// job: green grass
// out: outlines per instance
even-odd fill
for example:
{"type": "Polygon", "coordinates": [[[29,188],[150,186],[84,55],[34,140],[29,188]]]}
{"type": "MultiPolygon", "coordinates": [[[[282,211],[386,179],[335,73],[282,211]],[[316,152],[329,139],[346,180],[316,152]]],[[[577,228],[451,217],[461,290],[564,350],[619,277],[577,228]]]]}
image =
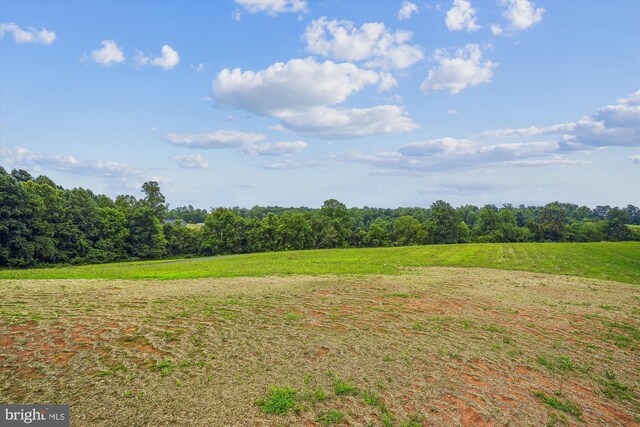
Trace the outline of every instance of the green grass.
{"type": "Polygon", "coordinates": [[[569,275],[640,284],[640,242],[604,242],[600,243],[527,243],[439,245],[383,248],[316,250],[250,254],[198,259],[148,261],[25,270],[0,270],[0,279],[164,279],[290,275],[322,275],[326,274],[349,275],[379,274],[390,275],[402,274],[407,268],[438,266],[463,267],[481,267],[569,275]]]}
{"type": "Polygon", "coordinates": [[[296,397],[297,393],[294,389],[286,387],[272,387],[265,398],[257,402],[258,405],[263,412],[269,414],[285,414],[295,407],[296,403],[296,397]]]}
{"type": "Polygon", "coordinates": [[[319,414],[316,420],[319,423],[326,426],[339,423],[345,418],[345,414],[339,411],[335,410],[332,410],[319,414]]]}
{"type": "Polygon", "coordinates": [[[534,392],[534,395],[542,401],[546,405],[551,408],[556,409],[574,416],[577,420],[582,420],[582,412],[580,408],[574,403],[564,399],[556,398],[558,397],[549,396],[542,392],[534,392]]]}

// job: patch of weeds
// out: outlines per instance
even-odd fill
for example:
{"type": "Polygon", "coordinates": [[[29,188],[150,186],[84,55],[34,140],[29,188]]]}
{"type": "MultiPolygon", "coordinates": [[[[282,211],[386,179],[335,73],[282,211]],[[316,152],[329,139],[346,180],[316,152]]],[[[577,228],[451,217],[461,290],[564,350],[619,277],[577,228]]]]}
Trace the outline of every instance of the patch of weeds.
{"type": "Polygon", "coordinates": [[[239,300],[234,298],[230,298],[226,300],[226,304],[229,305],[237,305],[239,304],[239,300]]]}
{"type": "Polygon", "coordinates": [[[617,399],[622,401],[627,400],[633,399],[634,395],[633,390],[629,387],[621,383],[616,380],[616,375],[612,371],[606,370],[604,376],[602,391],[605,396],[610,399],[617,399]]]}
{"type": "Polygon", "coordinates": [[[105,370],[101,371],[96,374],[99,377],[105,377],[112,376],[114,373],[114,371],[110,369],[105,370]]]}
{"type": "Polygon", "coordinates": [[[302,397],[302,399],[312,404],[316,404],[316,403],[324,401],[328,399],[328,396],[326,392],[320,388],[317,388],[312,391],[305,393],[302,397]]]}
{"type": "Polygon", "coordinates": [[[121,397],[128,398],[134,397],[134,392],[129,390],[126,390],[122,395],[123,396],[121,397]]]}
{"type": "Polygon", "coordinates": [[[337,424],[341,422],[344,418],[345,414],[339,411],[335,410],[331,410],[320,414],[316,417],[316,422],[326,426],[327,425],[337,424]]]}
{"type": "Polygon", "coordinates": [[[411,414],[407,419],[400,421],[399,426],[400,427],[420,427],[422,426],[423,418],[421,415],[417,414],[411,414]]]}
{"type": "Polygon", "coordinates": [[[285,318],[288,321],[294,321],[298,320],[302,318],[302,315],[294,313],[288,313],[285,318]]]}
{"type": "Polygon", "coordinates": [[[427,328],[427,327],[424,323],[420,322],[416,322],[410,327],[414,330],[420,332],[424,332],[427,328]]]}
{"type": "Polygon", "coordinates": [[[197,347],[201,347],[205,344],[204,343],[202,339],[199,335],[192,335],[190,339],[193,346],[197,347]]]}
{"type": "Polygon", "coordinates": [[[612,305],[606,305],[602,304],[604,305],[600,305],[597,307],[605,310],[616,311],[620,309],[620,307],[612,305]]]}
{"type": "Polygon", "coordinates": [[[382,424],[385,427],[393,427],[395,422],[395,417],[394,417],[389,413],[383,413],[381,418],[382,424]]]}
{"type": "Polygon", "coordinates": [[[334,393],[339,396],[346,395],[356,395],[360,392],[357,387],[347,382],[337,378],[334,381],[334,393]]]}
{"type": "Polygon", "coordinates": [[[378,407],[383,404],[383,402],[380,396],[374,392],[370,390],[367,390],[362,393],[362,397],[365,403],[370,406],[374,407],[378,407]]]}
{"type": "Polygon", "coordinates": [[[393,361],[393,357],[390,355],[385,355],[382,360],[386,362],[390,362],[393,361]]]}
{"type": "Polygon", "coordinates": [[[460,325],[461,325],[463,329],[469,329],[474,326],[474,322],[472,320],[466,319],[461,319],[460,321],[460,325]]]}
{"type": "Polygon", "coordinates": [[[546,425],[546,427],[565,426],[569,426],[569,422],[564,414],[559,414],[555,412],[550,412],[549,415],[546,425]]]}
{"type": "Polygon", "coordinates": [[[565,399],[561,399],[558,397],[548,396],[543,392],[537,391],[532,393],[545,404],[551,408],[556,409],[574,416],[577,420],[582,420],[582,411],[576,404],[565,399]]]}
{"type": "Polygon", "coordinates": [[[559,356],[547,356],[543,355],[538,357],[537,362],[551,371],[556,372],[565,373],[577,371],[578,372],[586,373],[590,371],[590,368],[578,365],[573,362],[569,357],[561,355],[559,356]]]}
{"type": "Polygon", "coordinates": [[[155,361],[154,365],[150,369],[155,372],[159,372],[161,376],[165,377],[169,375],[177,367],[170,359],[166,359],[161,361],[155,361]]]}
{"type": "Polygon", "coordinates": [[[264,413],[271,414],[285,414],[292,410],[296,405],[296,401],[297,393],[295,389],[284,387],[272,387],[268,392],[266,397],[258,401],[257,404],[264,413]]]}

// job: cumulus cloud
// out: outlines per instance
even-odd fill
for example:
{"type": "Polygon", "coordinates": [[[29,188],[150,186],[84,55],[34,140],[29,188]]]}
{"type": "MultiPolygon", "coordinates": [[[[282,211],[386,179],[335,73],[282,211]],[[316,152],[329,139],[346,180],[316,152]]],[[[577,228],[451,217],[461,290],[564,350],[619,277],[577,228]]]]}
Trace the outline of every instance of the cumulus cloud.
{"type": "Polygon", "coordinates": [[[250,144],[254,144],[264,139],[265,135],[261,134],[236,131],[231,131],[219,130],[219,131],[195,134],[188,134],[166,133],[165,138],[170,144],[195,149],[239,148],[243,147],[250,144]]]}
{"type": "Polygon", "coordinates": [[[602,107],[592,115],[583,117],[575,122],[556,124],[545,127],[532,126],[527,128],[503,129],[494,130],[481,133],[481,137],[501,138],[516,137],[526,137],[542,135],[560,135],[560,148],[564,151],[586,150],[598,147],[615,146],[637,146],[640,140],[640,90],[625,98],[619,99],[615,104],[602,107]]]}
{"type": "Polygon", "coordinates": [[[171,156],[170,160],[175,163],[177,163],[180,168],[187,169],[205,169],[209,168],[209,164],[207,160],[203,156],[199,154],[191,154],[187,155],[177,155],[171,156]]]}
{"type": "Polygon", "coordinates": [[[366,61],[365,66],[371,68],[396,69],[405,69],[423,58],[422,50],[416,46],[408,45],[413,33],[406,31],[391,32],[383,23],[366,23],[357,29],[351,21],[327,20],[324,16],[319,19],[313,20],[307,27],[303,36],[307,43],[306,50],[312,53],[342,60],[355,62],[366,61]]]}
{"type": "Polygon", "coordinates": [[[400,107],[388,105],[357,109],[337,108],[332,107],[343,102],[351,95],[368,86],[377,85],[379,91],[390,89],[397,84],[394,78],[386,72],[377,72],[362,69],[351,63],[336,64],[330,61],[319,63],[312,58],[290,60],[286,63],[277,63],[259,72],[223,69],[217,76],[212,85],[213,94],[218,104],[243,109],[255,114],[279,119],[281,127],[310,135],[346,138],[387,133],[404,132],[417,128],[400,107]]]}
{"type": "Polygon", "coordinates": [[[503,33],[503,29],[500,25],[494,24],[493,23],[490,27],[490,30],[491,32],[494,36],[498,36],[502,34],[503,33]]]}
{"type": "Polygon", "coordinates": [[[297,154],[308,147],[307,143],[303,141],[279,141],[273,143],[251,144],[244,147],[243,150],[245,154],[265,156],[277,156],[297,154]]]}
{"type": "Polygon", "coordinates": [[[376,85],[381,79],[380,74],[369,70],[363,70],[353,64],[347,63],[338,64],[330,61],[319,63],[312,58],[294,59],[286,63],[276,63],[265,69],[257,72],[249,71],[223,69],[218,74],[212,85],[213,93],[219,104],[243,109],[259,115],[279,117],[289,115],[291,111],[302,110],[322,106],[337,104],[344,101],[352,94],[361,90],[368,85],[376,85]]]}
{"type": "Polygon", "coordinates": [[[369,108],[334,108],[318,107],[302,113],[294,114],[282,119],[281,123],[288,129],[315,136],[334,138],[351,138],[382,134],[409,132],[420,127],[408,117],[401,107],[394,105],[381,105],[369,108]]]}
{"type": "Polygon", "coordinates": [[[102,43],[103,48],[96,50],[92,51],[90,56],[92,60],[96,63],[104,66],[108,66],[114,63],[121,63],[125,61],[125,58],[122,50],[118,46],[115,41],[111,40],[103,40],[102,43]]]}
{"type": "Polygon", "coordinates": [[[81,175],[95,175],[111,177],[123,177],[140,174],[139,171],[123,163],[104,160],[92,160],[80,161],[73,156],[67,155],[58,155],[43,153],[32,151],[22,147],[17,147],[9,149],[0,149],[0,157],[5,165],[9,167],[20,167],[24,168],[39,167],[47,167],[56,170],[81,175]]]}
{"type": "Polygon", "coordinates": [[[640,165],[640,155],[632,155],[628,158],[635,164],[640,165]]]}
{"type": "Polygon", "coordinates": [[[472,6],[470,2],[466,0],[454,0],[452,8],[447,11],[445,21],[447,28],[451,31],[459,31],[464,30],[469,32],[477,30],[481,28],[476,22],[476,11],[472,6]]]}
{"type": "Polygon", "coordinates": [[[56,38],[56,34],[43,28],[40,30],[30,27],[26,30],[22,29],[15,23],[0,23],[0,40],[4,37],[5,33],[9,33],[13,35],[14,42],[19,44],[26,43],[32,43],[50,45],[56,38]]]}
{"type": "MultiPolygon", "coordinates": [[[[236,4],[242,7],[247,12],[252,14],[261,13],[265,13],[270,16],[275,16],[280,13],[303,13],[307,11],[307,0],[234,0],[236,4]]],[[[235,19],[239,20],[239,17],[235,19]]]]}
{"type": "Polygon", "coordinates": [[[414,13],[418,13],[419,11],[418,6],[410,1],[404,0],[400,9],[398,12],[397,16],[398,20],[405,20],[410,19],[410,18],[414,13]]]}
{"type": "Polygon", "coordinates": [[[482,52],[479,46],[475,44],[468,44],[464,48],[458,49],[452,57],[445,49],[437,49],[433,57],[439,64],[436,68],[430,70],[426,80],[422,84],[420,88],[425,93],[435,91],[447,91],[451,94],[455,94],[466,88],[478,85],[484,83],[491,83],[493,75],[493,69],[498,65],[488,60],[482,60],[482,52]]]}
{"type": "Polygon", "coordinates": [[[502,15],[507,19],[511,28],[515,30],[521,30],[529,28],[533,26],[541,21],[545,10],[540,7],[536,7],[534,3],[528,0],[499,0],[500,4],[507,8],[505,9],[502,15]]]}
{"type": "Polygon", "coordinates": [[[161,52],[161,56],[153,59],[150,62],[151,65],[157,66],[165,70],[169,70],[175,66],[179,63],[179,54],[172,48],[168,45],[163,45],[161,52]]]}

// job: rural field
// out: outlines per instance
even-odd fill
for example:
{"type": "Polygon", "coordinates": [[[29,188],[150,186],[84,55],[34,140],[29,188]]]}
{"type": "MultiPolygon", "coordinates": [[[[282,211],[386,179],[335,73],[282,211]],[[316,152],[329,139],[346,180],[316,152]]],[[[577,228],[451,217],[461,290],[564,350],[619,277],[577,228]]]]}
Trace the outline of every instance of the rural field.
{"type": "Polygon", "coordinates": [[[274,425],[437,426],[529,425],[534,426],[640,426],[640,243],[597,243],[593,244],[513,244],[449,245],[372,249],[287,252],[208,258],[0,272],[0,403],[70,403],[72,426],[274,425]]]}

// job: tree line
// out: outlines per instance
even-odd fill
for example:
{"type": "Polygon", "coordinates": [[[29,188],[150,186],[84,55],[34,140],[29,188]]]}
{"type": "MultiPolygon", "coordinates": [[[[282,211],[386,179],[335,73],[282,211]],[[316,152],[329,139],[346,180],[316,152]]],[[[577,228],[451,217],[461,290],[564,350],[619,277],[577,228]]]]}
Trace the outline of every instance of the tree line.
{"type": "Polygon", "coordinates": [[[556,202],[541,206],[487,205],[483,207],[467,205],[456,208],[443,201],[436,201],[428,208],[348,208],[336,199],[326,200],[320,209],[268,207],[195,209],[191,206],[169,209],[158,183],[150,180],[142,185],[142,198],[122,194],[113,199],[84,188],[64,189],[45,176],[32,177],[27,171],[19,169],[8,172],[0,166],[0,267],[21,268],[48,265],[96,263],[169,257],[198,256],[274,251],[331,248],[396,246],[477,242],[572,242],[640,240],[640,209],[632,205],[623,208],[604,206],[593,208],[556,202]]]}

